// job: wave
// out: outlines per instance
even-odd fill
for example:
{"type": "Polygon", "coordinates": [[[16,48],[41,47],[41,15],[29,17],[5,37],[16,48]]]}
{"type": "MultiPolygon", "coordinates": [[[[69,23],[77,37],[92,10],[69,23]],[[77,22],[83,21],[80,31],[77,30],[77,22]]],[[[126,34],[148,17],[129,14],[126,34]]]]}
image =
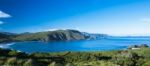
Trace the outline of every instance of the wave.
{"type": "Polygon", "coordinates": [[[0,48],[9,48],[11,45],[16,44],[14,42],[12,43],[0,44],[0,48]]]}

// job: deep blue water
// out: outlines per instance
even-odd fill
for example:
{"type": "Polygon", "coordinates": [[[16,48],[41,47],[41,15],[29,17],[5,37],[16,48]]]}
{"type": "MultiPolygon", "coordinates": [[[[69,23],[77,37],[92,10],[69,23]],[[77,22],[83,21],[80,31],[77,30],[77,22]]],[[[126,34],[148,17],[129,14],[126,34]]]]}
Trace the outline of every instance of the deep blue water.
{"type": "Polygon", "coordinates": [[[141,39],[137,38],[116,38],[112,39],[108,39],[94,40],[88,40],[72,41],[67,41],[47,42],[48,43],[42,42],[16,42],[9,44],[0,45],[0,47],[6,48],[13,49],[29,53],[36,52],[55,52],[70,51],[98,51],[113,50],[120,50],[125,49],[130,45],[146,44],[150,45],[150,38],[145,38],[141,39]]]}

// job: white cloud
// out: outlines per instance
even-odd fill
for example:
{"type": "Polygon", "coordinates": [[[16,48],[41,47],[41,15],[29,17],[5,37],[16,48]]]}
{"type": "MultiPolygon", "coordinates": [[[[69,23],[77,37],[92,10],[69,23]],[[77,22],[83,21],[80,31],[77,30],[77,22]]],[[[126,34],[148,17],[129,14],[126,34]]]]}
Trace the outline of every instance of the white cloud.
{"type": "Polygon", "coordinates": [[[51,31],[62,30],[67,30],[65,29],[61,29],[57,28],[59,29],[54,28],[52,29],[47,29],[43,31],[51,31]]]}
{"type": "Polygon", "coordinates": [[[50,31],[61,30],[59,29],[48,29],[46,30],[43,31],[50,31]]]}
{"type": "Polygon", "coordinates": [[[0,11],[0,18],[8,18],[12,16],[2,11],[0,11]]]}
{"type": "Polygon", "coordinates": [[[144,18],[140,19],[140,21],[145,22],[150,22],[150,18],[144,18]]]}
{"type": "Polygon", "coordinates": [[[0,21],[0,25],[3,24],[5,23],[2,21],[0,21]]]}
{"type": "MultiPolygon", "coordinates": [[[[44,30],[45,31],[50,31],[63,30],[69,30],[66,28],[53,28],[44,30]]],[[[78,28],[73,28],[71,29],[70,27],[70,30],[77,30],[82,31],[78,28]]]]}

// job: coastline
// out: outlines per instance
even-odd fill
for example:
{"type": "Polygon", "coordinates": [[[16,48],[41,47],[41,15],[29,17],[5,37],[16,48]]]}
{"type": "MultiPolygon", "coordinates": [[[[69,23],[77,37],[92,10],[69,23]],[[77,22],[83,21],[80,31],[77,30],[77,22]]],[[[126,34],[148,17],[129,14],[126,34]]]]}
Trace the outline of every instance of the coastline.
{"type": "MultiPolygon", "coordinates": [[[[98,52],[113,51],[117,51],[128,50],[130,46],[131,51],[132,50],[136,50],[138,45],[140,46],[140,44],[134,44],[133,46],[133,44],[125,46],[123,45],[118,45],[118,47],[116,43],[116,45],[114,45],[107,47],[108,46],[104,44],[104,47],[103,45],[98,48],[99,47],[92,47],[94,48],[84,46],[86,47],[84,48],[85,47],[81,45],[82,48],[77,49],[79,48],[71,49],[61,49],[61,48],[60,46],[60,50],[55,49],[57,48],[52,49],[54,48],[51,48],[51,46],[55,46],[55,45],[59,47],[59,43],[58,46],[56,41],[56,43],[51,45],[51,43],[49,44],[45,43],[47,44],[40,44],[44,42],[39,41],[25,41],[23,42],[16,42],[6,43],[0,44],[0,48],[14,50],[21,52],[30,53],[28,54],[39,52],[43,52],[41,53],[45,52],[43,53],[52,52],[69,52],[67,51],[74,52],[98,52]],[[17,47],[18,45],[19,48],[17,49],[13,48],[13,49],[9,46],[15,45],[13,44],[17,44],[17,46],[14,46],[17,47]],[[23,49],[27,48],[30,50],[26,50],[18,49],[20,48],[25,48],[23,49]],[[19,45],[16,43],[24,43],[24,45],[19,45]],[[38,50],[41,48],[43,48],[42,50],[38,50]],[[46,46],[48,48],[45,48],[43,47],[46,46]],[[24,47],[27,46],[29,47],[24,47]],[[33,42],[33,44],[31,43],[33,42]],[[44,46],[42,47],[40,46],[44,46]]],[[[75,46],[73,45],[69,43],[69,44],[68,43],[66,44],[60,44],[66,46],[68,44],[69,46],[68,48],[72,46],[75,46]]],[[[77,42],[78,43],[73,43],[75,44],[79,43],[77,42]]],[[[100,43],[99,45],[101,45],[100,43]]]]}
{"type": "Polygon", "coordinates": [[[139,66],[150,66],[145,63],[148,63],[149,59],[149,53],[150,48],[141,48],[143,49],[135,50],[122,50],[112,51],[96,52],[56,52],[42,53],[38,52],[36,53],[28,54],[23,52],[19,52],[14,50],[4,49],[0,49],[0,51],[2,54],[0,55],[3,59],[0,58],[0,61],[4,61],[0,63],[0,65],[10,64],[10,65],[14,64],[14,66],[18,65],[21,66],[25,66],[22,64],[26,64],[28,62],[33,65],[27,65],[30,66],[47,66],[53,64],[54,66],[58,66],[59,63],[59,66],[69,66],[67,65],[71,63],[71,65],[70,66],[102,66],[102,65],[107,66],[139,66]],[[21,59],[21,63],[16,63],[19,62],[20,62],[21,59]],[[122,63],[122,62],[126,62],[127,63],[122,63]],[[132,62],[136,62],[137,63],[132,63],[132,62]],[[2,60],[5,59],[7,60],[2,60]],[[126,60],[127,59],[129,60],[126,60]],[[10,62],[12,63],[9,63],[10,62]]]}

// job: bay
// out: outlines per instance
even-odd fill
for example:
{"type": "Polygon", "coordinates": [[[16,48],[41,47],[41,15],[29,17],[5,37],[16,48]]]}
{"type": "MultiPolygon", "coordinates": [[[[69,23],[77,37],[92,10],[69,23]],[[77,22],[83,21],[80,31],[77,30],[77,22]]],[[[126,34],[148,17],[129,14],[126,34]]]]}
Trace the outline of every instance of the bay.
{"type": "Polygon", "coordinates": [[[91,40],[87,40],[71,41],[60,41],[44,42],[39,42],[35,41],[27,42],[15,42],[7,44],[1,44],[0,47],[3,48],[11,49],[20,51],[28,53],[39,52],[57,52],[72,51],[102,51],[117,50],[122,50],[127,49],[127,47],[131,45],[135,45],[146,44],[150,46],[150,38],[141,38],[143,39],[139,38],[112,38],[110,39],[91,40]]]}

